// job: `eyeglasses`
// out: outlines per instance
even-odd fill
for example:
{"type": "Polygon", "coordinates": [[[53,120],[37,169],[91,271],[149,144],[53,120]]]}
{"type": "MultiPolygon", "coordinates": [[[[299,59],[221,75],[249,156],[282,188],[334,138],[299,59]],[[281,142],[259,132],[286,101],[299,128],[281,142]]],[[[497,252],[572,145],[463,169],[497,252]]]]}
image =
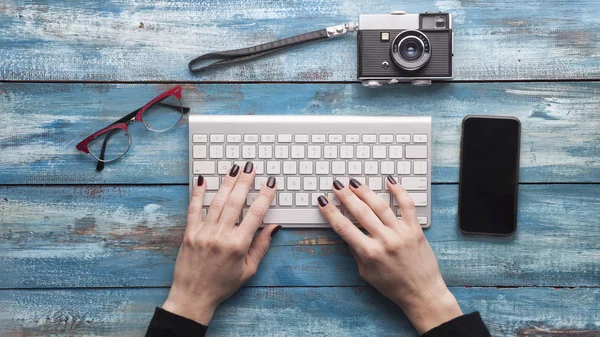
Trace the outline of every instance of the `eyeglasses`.
{"type": "Polygon", "coordinates": [[[123,117],[107,127],[89,136],[75,146],[77,149],[94,157],[98,162],[96,170],[101,171],[104,167],[104,163],[113,162],[123,157],[128,151],[131,145],[132,140],[128,130],[128,125],[136,121],[141,122],[148,130],[156,132],[163,132],[171,129],[177,125],[182,118],[184,113],[188,113],[190,109],[183,106],[181,102],[182,94],[182,89],[179,85],[164,92],[140,108],[123,117]]]}

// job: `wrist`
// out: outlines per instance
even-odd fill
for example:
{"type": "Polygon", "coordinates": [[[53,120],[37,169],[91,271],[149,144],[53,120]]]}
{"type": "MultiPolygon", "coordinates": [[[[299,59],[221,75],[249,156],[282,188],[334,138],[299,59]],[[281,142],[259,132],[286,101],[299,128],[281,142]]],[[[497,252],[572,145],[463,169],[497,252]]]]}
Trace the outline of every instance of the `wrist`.
{"type": "Polygon", "coordinates": [[[172,289],[171,290],[167,299],[162,306],[162,309],[183,317],[193,320],[203,325],[208,326],[219,304],[206,299],[199,299],[198,296],[193,296],[190,294],[185,294],[172,289]]]}
{"type": "Polygon", "coordinates": [[[456,299],[448,289],[442,280],[441,284],[436,284],[427,291],[404,304],[400,304],[400,306],[419,334],[420,335],[444,323],[463,315],[456,299]]]}

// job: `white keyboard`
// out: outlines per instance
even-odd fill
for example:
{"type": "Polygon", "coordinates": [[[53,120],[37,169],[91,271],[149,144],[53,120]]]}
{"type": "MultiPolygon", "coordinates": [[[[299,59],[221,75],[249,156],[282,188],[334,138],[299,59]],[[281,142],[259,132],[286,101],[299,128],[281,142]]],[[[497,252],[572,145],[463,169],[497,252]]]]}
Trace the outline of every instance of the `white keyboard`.
{"type": "Polygon", "coordinates": [[[260,189],[270,176],[276,177],[278,194],[264,220],[265,224],[280,224],[285,227],[328,227],[317,206],[317,197],[324,194],[349,217],[354,220],[333,193],[332,185],[335,178],[348,187],[350,177],[354,178],[362,184],[366,184],[390,205],[396,213],[400,215],[396,201],[387,189],[385,181],[387,175],[391,175],[406,188],[415,203],[419,222],[424,227],[430,227],[431,211],[431,117],[375,117],[353,116],[281,116],[191,115],[189,119],[190,192],[200,173],[208,185],[204,203],[208,206],[219,187],[222,177],[234,163],[242,169],[247,161],[253,161],[256,174],[254,185],[247,197],[245,213],[257,196],[260,189]]]}

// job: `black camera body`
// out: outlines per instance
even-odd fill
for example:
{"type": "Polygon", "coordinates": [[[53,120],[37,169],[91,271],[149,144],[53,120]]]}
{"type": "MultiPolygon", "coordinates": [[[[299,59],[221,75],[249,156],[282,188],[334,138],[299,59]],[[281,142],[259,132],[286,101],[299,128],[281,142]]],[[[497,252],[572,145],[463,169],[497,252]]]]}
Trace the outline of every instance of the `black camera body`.
{"type": "Polygon", "coordinates": [[[447,13],[435,13],[407,14],[403,12],[392,12],[388,14],[360,15],[359,19],[358,42],[358,78],[364,86],[376,87],[385,84],[392,84],[400,82],[411,82],[417,85],[425,85],[434,82],[454,79],[453,64],[454,42],[452,28],[452,15],[447,13]]]}

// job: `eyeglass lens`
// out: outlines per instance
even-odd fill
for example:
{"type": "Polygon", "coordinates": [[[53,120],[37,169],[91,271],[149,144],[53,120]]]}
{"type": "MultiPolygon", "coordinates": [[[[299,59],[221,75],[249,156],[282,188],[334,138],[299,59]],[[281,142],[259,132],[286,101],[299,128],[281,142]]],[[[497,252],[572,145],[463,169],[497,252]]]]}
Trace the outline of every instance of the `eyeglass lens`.
{"type": "Polygon", "coordinates": [[[113,161],[118,159],[124,155],[128,151],[131,141],[129,134],[124,129],[113,129],[102,134],[93,140],[88,145],[88,147],[90,154],[100,161],[107,162],[113,161]]]}
{"type": "Polygon", "coordinates": [[[183,114],[183,110],[181,102],[176,97],[171,95],[154,104],[143,113],[142,118],[145,126],[152,131],[160,132],[168,130],[175,126],[181,119],[183,114]]]}

